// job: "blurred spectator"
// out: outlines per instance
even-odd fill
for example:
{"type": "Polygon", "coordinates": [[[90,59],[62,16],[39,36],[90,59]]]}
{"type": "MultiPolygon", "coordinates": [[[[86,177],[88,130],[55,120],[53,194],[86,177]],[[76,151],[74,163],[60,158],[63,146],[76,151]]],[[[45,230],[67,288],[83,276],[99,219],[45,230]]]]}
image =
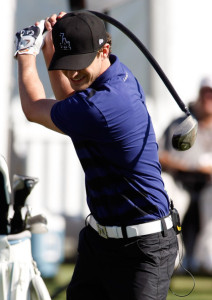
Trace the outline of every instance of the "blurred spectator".
{"type": "MultiPolygon", "coordinates": [[[[182,229],[185,248],[186,253],[184,261],[184,265],[194,272],[204,265],[204,260],[211,260],[211,265],[205,264],[212,270],[212,251],[206,251],[207,245],[207,239],[201,241],[201,245],[196,244],[198,234],[201,229],[201,235],[203,230],[207,227],[205,223],[208,212],[212,206],[212,195],[211,191],[212,185],[212,103],[212,77],[207,77],[202,80],[200,84],[199,93],[197,100],[189,104],[189,109],[192,114],[198,121],[198,132],[196,141],[192,148],[183,152],[175,150],[172,146],[171,142],[174,129],[184,118],[179,118],[175,120],[168,126],[159,142],[159,156],[163,172],[170,174],[178,186],[180,185],[189,193],[190,201],[188,208],[183,218],[182,225],[182,229]],[[202,249],[204,249],[205,253],[208,252],[208,258],[206,254],[202,259],[202,249]],[[208,195],[211,195],[211,202],[208,201],[208,195]],[[197,248],[197,254],[196,259],[194,253],[197,248]]],[[[183,206],[184,202],[179,204],[183,206]]],[[[212,235],[212,226],[211,228],[211,237],[212,235]]]]}

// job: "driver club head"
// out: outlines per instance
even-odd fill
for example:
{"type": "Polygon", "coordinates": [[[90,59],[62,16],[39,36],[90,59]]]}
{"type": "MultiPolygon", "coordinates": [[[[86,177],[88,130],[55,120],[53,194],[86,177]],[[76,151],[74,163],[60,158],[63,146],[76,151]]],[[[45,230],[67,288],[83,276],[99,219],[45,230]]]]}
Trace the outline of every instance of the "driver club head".
{"type": "Polygon", "coordinates": [[[179,151],[185,151],[191,148],[193,145],[195,141],[197,133],[198,125],[198,123],[196,119],[190,115],[188,116],[187,116],[185,120],[178,125],[175,130],[172,139],[172,144],[175,149],[179,151]]]}

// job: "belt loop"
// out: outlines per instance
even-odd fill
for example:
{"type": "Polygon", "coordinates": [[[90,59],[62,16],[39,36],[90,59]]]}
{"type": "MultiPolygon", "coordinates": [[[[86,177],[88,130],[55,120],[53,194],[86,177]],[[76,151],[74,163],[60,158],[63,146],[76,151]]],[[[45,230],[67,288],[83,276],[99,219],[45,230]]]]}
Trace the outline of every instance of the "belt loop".
{"type": "Polygon", "coordinates": [[[88,215],[85,219],[85,226],[87,227],[89,224],[89,218],[93,215],[91,213],[89,214],[88,215]]]}
{"type": "Polygon", "coordinates": [[[164,237],[167,237],[168,235],[166,222],[165,221],[163,217],[161,220],[161,222],[163,231],[162,232],[164,237]]]}
{"type": "Polygon", "coordinates": [[[121,226],[123,238],[127,239],[128,238],[126,228],[126,226],[121,226]]]}

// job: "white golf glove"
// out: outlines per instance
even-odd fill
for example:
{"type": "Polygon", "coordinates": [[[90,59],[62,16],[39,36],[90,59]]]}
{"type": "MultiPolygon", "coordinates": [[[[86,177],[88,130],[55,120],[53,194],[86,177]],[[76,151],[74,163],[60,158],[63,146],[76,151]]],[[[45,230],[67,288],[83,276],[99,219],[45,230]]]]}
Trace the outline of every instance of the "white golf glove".
{"type": "Polygon", "coordinates": [[[16,50],[14,56],[16,58],[18,53],[19,54],[30,54],[36,56],[40,51],[41,50],[44,43],[44,38],[43,34],[44,30],[44,25],[45,21],[41,20],[38,26],[33,25],[33,26],[28,27],[16,33],[16,50]]]}

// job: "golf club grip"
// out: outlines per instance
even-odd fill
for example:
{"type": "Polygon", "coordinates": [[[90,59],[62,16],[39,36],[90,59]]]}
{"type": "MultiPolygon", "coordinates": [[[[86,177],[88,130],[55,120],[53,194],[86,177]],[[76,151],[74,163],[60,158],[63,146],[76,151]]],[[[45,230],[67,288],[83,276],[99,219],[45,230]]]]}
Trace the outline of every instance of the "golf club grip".
{"type": "Polygon", "coordinates": [[[116,27],[120,30],[131,39],[134,43],[142,52],[148,60],[158,74],[169,91],[177,103],[181,110],[189,116],[190,114],[189,110],[188,109],[179,96],[171,83],[160,66],[151,54],[143,44],[131,31],[118,21],[111,17],[105,14],[98,12],[89,10],[89,12],[94,14],[103,20],[109,23],[110,23],[116,27]]]}

